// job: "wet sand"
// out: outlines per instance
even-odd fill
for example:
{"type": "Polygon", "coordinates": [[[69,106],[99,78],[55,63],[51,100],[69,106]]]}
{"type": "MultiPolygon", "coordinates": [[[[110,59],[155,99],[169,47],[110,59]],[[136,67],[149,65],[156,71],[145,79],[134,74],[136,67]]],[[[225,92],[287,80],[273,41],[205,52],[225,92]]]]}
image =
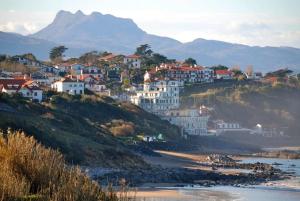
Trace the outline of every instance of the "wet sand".
{"type": "MultiPolygon", "coordinates": [[[[237,197],[234,196],[229,193],[220,191],[209,190],[205,189],[192,190],[188,189],[164,189],[150,188],[148,189],[140,189],[136,192],[135,197],[138,201],[146,200],[153,201],[186,201],[199,200],[208,201],[212,200],[217,201],[224,201],[235,200],[237,197]]],[[[133,191],[132,194],[134,193],[133,191]]]]}

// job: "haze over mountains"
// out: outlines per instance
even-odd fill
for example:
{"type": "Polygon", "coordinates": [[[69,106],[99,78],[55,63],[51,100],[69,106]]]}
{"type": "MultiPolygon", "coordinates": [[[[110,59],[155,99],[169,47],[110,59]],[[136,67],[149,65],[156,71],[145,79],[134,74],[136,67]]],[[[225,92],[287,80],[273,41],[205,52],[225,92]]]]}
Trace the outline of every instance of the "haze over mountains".
{"type": "Polygon", "coordinates": [[[13,54],[17,54],[31,52],[35,54],[41,59],[47,59],[49,51],[53,46],[62,44],[70,48],[67,52],[67,56],[78,56],[82,53],[91,50],[108,51],[125,54],[129,54],[134,52],[136,47],[142,44],[150,44],[154,51],[165,55],[171,58],[182,60],[191,57],[195,58],[199,64],[207,66],[222,64],[230,66],[237,65],[243,67],[248,65],[252,65],[257,69],[264,71],[269,71],[281,67],[288,67],[294,69],[300,69],[300,49],[287,47],[266,47],[250,46],[203,39],[197,39],[191,42],[183,43],[171,38],[158,36],[147,33],[140,28],[130,19],[119,18],[111,15],[104,15],[97,12],[87,15],[79,11],[73,14],[67,11],[59,11],[56,16],[53,22],[43,29],[36,33],[29,36],[23,36],[11,33],[6,33],[0,32],[0,53],[13,54]]]}

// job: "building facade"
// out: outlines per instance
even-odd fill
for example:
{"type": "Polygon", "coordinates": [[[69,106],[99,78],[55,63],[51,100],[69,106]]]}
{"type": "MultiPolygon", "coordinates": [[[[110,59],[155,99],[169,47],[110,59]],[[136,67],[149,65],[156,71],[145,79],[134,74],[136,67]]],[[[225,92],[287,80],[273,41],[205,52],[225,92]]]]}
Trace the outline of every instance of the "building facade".
{"type": "Polygon", "coordinates": [[[78,80],[74,80],[69,78],[64,78],[60,80],[53,83],[51,86],[52,89],[58,92],[63,92],[67,93],[71,95],[77,95],[84,94],[84,82],[78,80]]]}
{"type": "Polygon", "coordinates": [[[149,73],[147,71],[144,77],[144,86],[142,91],[137,91],[135,96],[131,96],[131,102],[139,106],[147,111],[159,115],[163,115],[164,111],[174,109],[178,109],[180,105],[179,100],[179,85],[178,81],[166,78],[158,79],[152,79],[149,73]]]}
{"type": "Polygon", "coordinates": [[[38,84],[31,80],[19,79],[0,79],[0,92],[9,94],[13,94],[17,93],[23,96],[24,97],[31,99],[31,100],[41,102],[43,97],[43,93],[42,89],[39,88],[38,84]]]}
{"type": "Polygon", "coordinates": [[[182,129],[182,133],[186,133],[189,135],[207,135],[207,125],[209,117],[208,115],[201,115],[200,111],[196,109],[185,109],[181,110],[170,110],[166,112],[165,113],[163,117],[162,115],[162,119],[167,120],[171,123],[175,125],[176,125],[182,129]]]}
{"type": "Polygon", "coordinates": [[[127,64],[129,68],[133,68],[138,69],[141,67],[141,60],[140,56],[136,55],[131,55],[124,57],[124,63],[126,66],[127,64]]]}
{"type": "Polygon", "coordinates": [[[164,73],[165,71],[164,76],[169,78],[179,80],[177,81],[182,81],[185,83],[208,83],[213,82],[213,74],[214,76],[213,70],[206,68],[205,68],[198,66],[193,67],[187,66],[183,66],[181,67],[170,68],[168,69],[162,70],[164,73]]]}

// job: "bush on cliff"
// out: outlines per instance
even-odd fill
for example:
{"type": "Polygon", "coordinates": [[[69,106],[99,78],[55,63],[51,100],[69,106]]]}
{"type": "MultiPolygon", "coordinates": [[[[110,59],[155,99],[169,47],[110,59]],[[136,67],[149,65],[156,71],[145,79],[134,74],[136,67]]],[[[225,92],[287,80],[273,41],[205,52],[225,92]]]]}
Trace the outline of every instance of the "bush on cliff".
{"type": "Polygon", "coordinates": [[[118,200],[117,195],[111,191],[105,191],[95,182],[91,180],[76,167],[71,167],[67,166],[63,157],[58,151],[46,148],[40,144],[32,137],[27,137],[23,132],[9,132],[6,134],[0,131],[0,201],[23,201],[27,200],[38,201],[110,201],[118,200]]]}

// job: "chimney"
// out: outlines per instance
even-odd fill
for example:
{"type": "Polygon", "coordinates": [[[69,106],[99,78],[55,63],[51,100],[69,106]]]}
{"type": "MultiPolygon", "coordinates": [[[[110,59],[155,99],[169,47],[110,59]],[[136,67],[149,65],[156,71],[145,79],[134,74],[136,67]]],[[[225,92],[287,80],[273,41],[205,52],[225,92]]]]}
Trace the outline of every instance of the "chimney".
{"type": "Polygon", "coordinates": [[[24,80],[28,80],[28,75],[26,74],[24,74],[24,80]]]}

